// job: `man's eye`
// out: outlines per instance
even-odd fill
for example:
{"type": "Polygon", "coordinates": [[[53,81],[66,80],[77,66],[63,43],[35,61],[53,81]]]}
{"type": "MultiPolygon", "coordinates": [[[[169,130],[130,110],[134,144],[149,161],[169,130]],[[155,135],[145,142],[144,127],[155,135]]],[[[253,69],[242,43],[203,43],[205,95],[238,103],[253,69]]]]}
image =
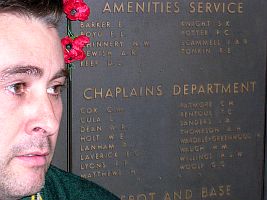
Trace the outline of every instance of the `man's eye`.
{"type": "Polygon", "coordinates": [[[6,87],[6,91],[7,90],[13,94],[16,95],[20,96],[21,95],[25,93],[26,88],[26,84],[24,83],[16,83],[11,85],[10,85],[6,87]]]}
{"type": "Polygon", "coordinates": [[[61,93],[64,85],[57,85],[50,87],[47,89],[47,93],[55,96],[59,96],[61,93]]]}

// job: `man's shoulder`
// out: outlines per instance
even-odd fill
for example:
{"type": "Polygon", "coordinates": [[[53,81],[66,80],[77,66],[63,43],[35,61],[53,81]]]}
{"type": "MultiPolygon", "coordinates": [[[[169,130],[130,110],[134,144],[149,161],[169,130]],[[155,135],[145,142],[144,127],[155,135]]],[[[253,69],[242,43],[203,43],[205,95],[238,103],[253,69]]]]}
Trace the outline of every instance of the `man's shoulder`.
{"type": "Polygon", "coordinates": [[[44,192],[44,196],[54,199],[56,197],[55,196],[60,199],[82,199],[103,200],[118,200],[118,198],[111,193],[105,189],[94,183],[85,179],[83,179],[71,173],[66,172],[54,166],[50,166],[50,167],[46,175],[46,177],[45,186],[43,190],[44,192]]]}

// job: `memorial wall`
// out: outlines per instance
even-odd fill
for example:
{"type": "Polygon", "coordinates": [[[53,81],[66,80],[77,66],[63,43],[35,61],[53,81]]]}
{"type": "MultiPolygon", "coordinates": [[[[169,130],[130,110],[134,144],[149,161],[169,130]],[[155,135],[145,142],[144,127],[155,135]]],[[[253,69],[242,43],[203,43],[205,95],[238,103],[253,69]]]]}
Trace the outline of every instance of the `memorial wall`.
{"type": "MultiPolygon", "coordinates": [[[[92,41],[85,47],[86,59],[80,63],[75,63],[72,76],[71,131],[71,151],[68,159],[73,173],[104,186],[124,200],[200,200],[204,199],[225,200],[263,200],[264,177],[266,66],[266,2],[262,0],[231,0],[199,1],[195,0],[155,1],[144,0],[134,1],[98,1],[86,1],[92,12],[88,21],[73,23],[74,32],[88,35],[92,41]]],[[[57,160],[63,155],[56,154],[57,160]]]]}

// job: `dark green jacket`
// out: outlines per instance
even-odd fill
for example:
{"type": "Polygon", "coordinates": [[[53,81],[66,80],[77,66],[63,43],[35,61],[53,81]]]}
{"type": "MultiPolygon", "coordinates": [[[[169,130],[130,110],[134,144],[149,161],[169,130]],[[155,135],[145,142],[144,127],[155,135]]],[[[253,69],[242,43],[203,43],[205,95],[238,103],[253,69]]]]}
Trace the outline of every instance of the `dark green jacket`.
{"type": "MultiPolygon", "coordinates": [[[[50,166],[50,167],[46,175],[45,184],[44,188],[40,192],[43,200],[120,200],[118,198],[106,190],[99,186],[87,180],[81,178],[73,174],[64,171],[59,169],[54,166],[50,166]]],[[[22,200],[32,199],[30,197],[26,197],[22,200]]]]}

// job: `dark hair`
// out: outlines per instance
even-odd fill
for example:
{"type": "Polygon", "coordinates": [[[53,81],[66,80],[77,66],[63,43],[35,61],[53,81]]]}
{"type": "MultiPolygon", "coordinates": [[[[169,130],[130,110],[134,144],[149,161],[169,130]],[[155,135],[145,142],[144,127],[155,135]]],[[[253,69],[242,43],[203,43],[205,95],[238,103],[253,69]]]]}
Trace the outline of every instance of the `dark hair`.
{"type": "Polygon", "coordinates": [[[33,17],[42,21],[49,25],[56,26],[57,26],[58,22],[60,19],[62,13],[63,7],[63,5],[62,0],[0,0],[0,13],[9,13],[27,16],[29,17],[33,17]]]}

